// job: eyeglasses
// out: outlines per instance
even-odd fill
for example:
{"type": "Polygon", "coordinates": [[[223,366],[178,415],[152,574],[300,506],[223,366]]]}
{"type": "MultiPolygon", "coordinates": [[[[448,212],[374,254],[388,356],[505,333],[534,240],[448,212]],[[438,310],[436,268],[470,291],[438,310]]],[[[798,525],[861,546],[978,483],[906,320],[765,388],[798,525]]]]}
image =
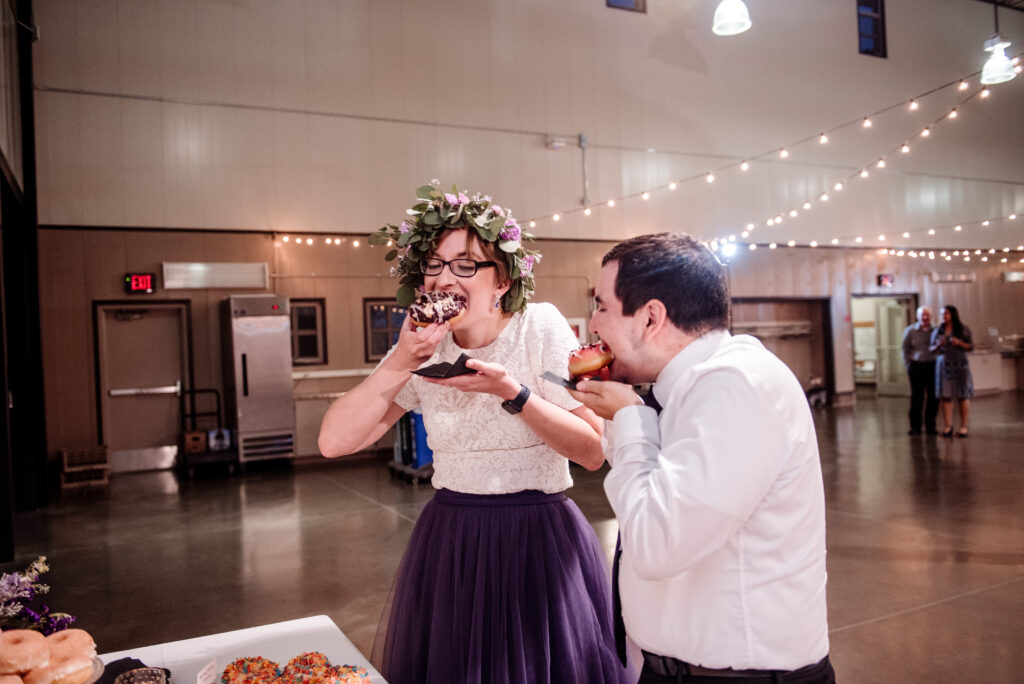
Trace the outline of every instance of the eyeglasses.
{"type": "Polygon", "coordinates": [[[445,265],[447,265],[454,276],[461,277],[470,277],[476,274],[477,270],[484,267],[495,267],[498,265],[493,261],[477,261],[466,258],[461,258],[448,261],[436,258],[424,258],[419,263],[420,270],[424,275],[435,276],[440,275],[445,265]]]}

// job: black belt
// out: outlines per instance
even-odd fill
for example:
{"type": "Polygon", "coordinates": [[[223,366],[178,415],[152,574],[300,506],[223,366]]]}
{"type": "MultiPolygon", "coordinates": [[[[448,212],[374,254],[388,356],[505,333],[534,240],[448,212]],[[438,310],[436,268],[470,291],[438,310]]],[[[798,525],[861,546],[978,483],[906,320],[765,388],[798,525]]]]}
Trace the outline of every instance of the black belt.
{"type": "Polygon", "coordinates": [[[714,669],[688,663],[671,657],[654,654],[646,651],[642,651],[645,665],[654,673],[660,676],[671,677],[686,675],[706,677],[735,678],[756,678],[768,681],[783,681],[786,676],[807,674],[826,665],[829,661],[827,655],[819,662],[801,668],[797,670],[769,670],[757,669],[737,670],[728,668],[724,669],[714,669]]]}

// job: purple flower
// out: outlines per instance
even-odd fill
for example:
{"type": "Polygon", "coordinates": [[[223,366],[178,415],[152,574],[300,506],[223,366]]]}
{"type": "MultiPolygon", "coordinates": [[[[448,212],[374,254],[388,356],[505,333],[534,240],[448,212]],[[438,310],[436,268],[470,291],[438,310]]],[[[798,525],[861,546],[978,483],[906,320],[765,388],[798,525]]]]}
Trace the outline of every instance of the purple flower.
{"type": "Polygon", "coordinates": [[[505,222],[505,228],[499,233],[499,237],[504,240],[515,241],[519,240],[521,236],[521,228],[515,221],[510,219],[505,222]]]}
{"type": "Polygon", "coordinates": [[[401,234],[407,233],[411,230],[413,226],[407,221],[403,221],[399,228],[401,234]]]}
{"type": "Polygon", "coordinates": [[[493,213],[498,216],[504,216],[504,209],[500,206],[495,204],[490,207],[493,213]]]}
{"type": "Polygon", "coordinates": [[[449,205],[453,207],[457,207],[468,203],[469,201],[468,197],[460,191],[457,196],[452,193],[445,193],[444,196],[449,205]]]}
{"type": "Polygon", "coordinates": [[[523,260],[522,264],[521,271],[524,275],[530,273],[532,269],[535,262],[535,257],[531,255],[527,255],[523,260]]]}

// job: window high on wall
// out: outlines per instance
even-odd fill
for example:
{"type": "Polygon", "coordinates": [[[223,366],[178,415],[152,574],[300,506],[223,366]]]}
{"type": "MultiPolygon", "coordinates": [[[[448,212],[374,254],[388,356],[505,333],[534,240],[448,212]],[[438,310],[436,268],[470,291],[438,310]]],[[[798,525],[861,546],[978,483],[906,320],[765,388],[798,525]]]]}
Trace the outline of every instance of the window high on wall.
{"type": "Polygon", "coordinates": [[[862,54],[884,58],[887,56],[886,45],[884,8],[884,0],[857,0],[857,16],[859,51],[862,54]]]}
{"type": "Polygon", "coordinates": [[[406,309],[398,305],[396,300],[392,299],[368,298],[363,300],[364,334],[365,359],[368,363],[382,360],[390,348],[397,342],[406,314],[406,309]]]}
{"type": "Polygon", "coordinates": [[[292,353],[293,365],[306,365],[323,364],[327,362],[326,351],[326,335],[324,321],[324,311],[325,303],[323,299],[291,299],[290,304],[291,313],[292,353]]]}
{"type": "Polygon", "coordinates": [[[606,7],[635,11],[646,13],[646,0],[606,0],[606,7]]]}

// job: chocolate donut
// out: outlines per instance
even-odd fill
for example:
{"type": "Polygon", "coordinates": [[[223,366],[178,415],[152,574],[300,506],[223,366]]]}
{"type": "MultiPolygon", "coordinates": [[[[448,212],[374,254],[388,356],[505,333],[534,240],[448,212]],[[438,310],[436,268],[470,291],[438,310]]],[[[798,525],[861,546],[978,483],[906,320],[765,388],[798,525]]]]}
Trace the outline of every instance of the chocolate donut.
{"type": "Polygon", "coordinates": [[[421,294],[407,309],[414,324],[419,327],[424,327],[433,323],[441,323],[448,321],[453,325],[465,312],[467,305],[467,299],[462,295],[454,292],[444,291],[429,291],[421,294]]]}

